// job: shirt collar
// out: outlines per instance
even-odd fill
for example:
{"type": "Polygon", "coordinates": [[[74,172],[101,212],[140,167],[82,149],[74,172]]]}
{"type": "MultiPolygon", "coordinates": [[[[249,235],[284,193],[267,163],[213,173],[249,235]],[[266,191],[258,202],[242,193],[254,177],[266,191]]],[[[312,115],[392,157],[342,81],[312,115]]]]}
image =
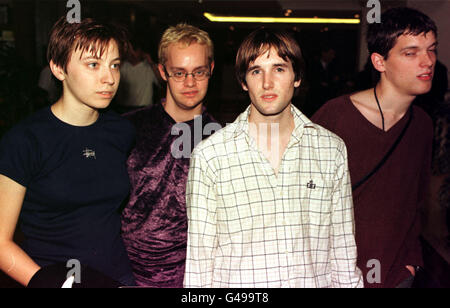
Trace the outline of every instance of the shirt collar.
{"type": "MultiPolygon", "coordinates": [[[[295,125],[293,133],[294,141],[300,141],[305,129],[317,129],[317,124],[315,124],[308,118],[297,108],[291,104],[290,108],[292,113],[294,117],[294,123],[295,125]]],[[[249,136],[249,126],[248,117],[249,119],[251,104],[244,112],[239,115],[235,121],[231,125],[234,127],[230,130],[231,134],[227,137],[232,138],[236,138],[242,135],[249,136]]]]}

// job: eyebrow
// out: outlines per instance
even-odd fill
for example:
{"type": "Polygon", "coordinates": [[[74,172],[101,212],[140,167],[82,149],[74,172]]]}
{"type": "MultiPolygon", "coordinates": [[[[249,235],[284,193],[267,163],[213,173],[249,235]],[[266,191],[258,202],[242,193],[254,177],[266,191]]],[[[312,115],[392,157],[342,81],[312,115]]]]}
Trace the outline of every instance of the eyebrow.
{"type": "MultiPolygon", "coordinates": [[[[86,56],[81,58],[82,61],[91,60],[102,60],[101,58],[97,57],[90,55],[92,56],[86,56]]],[[[112,62],[120,60],[120,57],[118,57],[114,59],[110,62],[112,62]]]]}
{"type": "MultiPolygon", "coordinates": [[[[288,67],[288,64],[284,63],[276,63],[271,66],[273,67],[288,67]]],[[[262,67],[259,65],[255,65],[250,67],[247,69],[247,72],[251,71],[255,69],[259,69],[262,67]]]]}
{"type": "MultiPolygon", "coordinates": [[[[406,50],[415,49],[419,49],[419,47],[417,46],[408,46],[406,47],[405,47],[400,50],[401,52],[406,50]]],[[[438,42],[437,41],[435,42],[429,46],[428,45],[427,49],[429,48],[436,47],[438,46],[438,42]]]]}
{"type": "MultiPolygon", "coordinates": [[[[202,65],[204,66],[200,66],[193,69],[193,71],[200,69],[209,68],[209,66],[207,65],[202,65]]],[[[186,69],[182,67],[168,67],[172,70],[183,70],[185,71],[186,69]]]]}

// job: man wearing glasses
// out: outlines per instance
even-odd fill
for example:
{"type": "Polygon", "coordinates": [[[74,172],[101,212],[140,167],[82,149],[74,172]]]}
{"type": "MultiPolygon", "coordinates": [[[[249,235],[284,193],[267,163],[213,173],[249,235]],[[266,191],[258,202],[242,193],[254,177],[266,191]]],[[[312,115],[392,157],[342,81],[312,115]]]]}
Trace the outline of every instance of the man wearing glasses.
{"type": "Polygon", "coordinates": [[[141,109],[125,115],[136,127],[136,144],[127,161],[131,185],[130,199],[122,214],[122,228],[124,240],[136,280],[138,285],[152,287],[182,287],[184,274],[187,236],[187,222],[185,200],[185,189],[189,165],[189,157],[180,157],[174,153],[181,150],[175,141],[181,136],[180,128],[190,127],[190,149],[193,149],[195,136],[194,123],[202,122],[202,139],[204,126],[215,121],[205,110],[203,103],[214,66],[213,55],[213,45],[207,33],[191,25],[181,24],[166,29],[159,44],[159,72],[167,84],[166,97],[161,104],[141,109]]]}

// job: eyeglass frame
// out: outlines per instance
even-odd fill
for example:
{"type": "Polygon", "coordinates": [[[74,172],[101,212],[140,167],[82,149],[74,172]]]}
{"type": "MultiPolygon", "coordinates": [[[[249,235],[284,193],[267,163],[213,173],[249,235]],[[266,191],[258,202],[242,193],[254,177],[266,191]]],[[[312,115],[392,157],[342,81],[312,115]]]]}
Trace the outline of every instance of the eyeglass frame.
{"type": "Polygon", "coordinates": [[[196,81],[203,81],[210,78],[211,76],[211,68],[212,67],[208,66],[208,70],[205,71],[207,71],[203,77],[204,77],[204,79],[198,80],[195,76],[194,74],[195,70],[193,72],[189,73],[185,72],[184,75],[183,80],[179,80],[175,79],[178,78],[173,75],[169,75],[165,65],[161,65],[163,66],[166,77],[170,78],[174,78],[175,82],[184,82],[187,78],[187,76],[192,75],[193,79],[196,81]]]}

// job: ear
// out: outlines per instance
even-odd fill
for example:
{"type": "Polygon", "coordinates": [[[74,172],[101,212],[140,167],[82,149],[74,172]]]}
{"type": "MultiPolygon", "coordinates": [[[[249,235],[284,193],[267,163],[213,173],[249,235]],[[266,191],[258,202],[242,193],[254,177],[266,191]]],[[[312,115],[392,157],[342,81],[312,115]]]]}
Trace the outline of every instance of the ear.
{"type": "Polygon", "coordinates": [[[158,64],[158,69],[161,76],[164,81],[167,81],[167,77],[165,73],[165,70],[162,64],[158,64]]]}
{"type": "Polygon", "coordinates": [[[300,86],[302,80],[300,78],[299,80],[294,82],[294,87],[297,88],[300,86]]]}
{"type": "Polygon", "coordinates": [[[385,71],[385,66],[384,64],[385,60],[383,56],[377,53],[372,53],[370,59],[371,57],[371,61],[375,69],[380,72],[380,73],[385,71]]]}
{"type": "Polygon", "coordinates": [[[210,70],[212,76],[212,74],[214,69],[215,63],[213,60],[210,65],[210,70]]]}
{"type": "Polygon", "coordinates": [[[242,82],[241,85],[244,91],[248,91],[248,88],[244,82],[242,82]]]}
{"type": "Polygon", "coordinates": [[[49,66],[53,74],[58,80],[63,81],[65,80],[65,74],[66,76],[64,69],[54,63],[53,60],[50,60],[49,66]]]}

